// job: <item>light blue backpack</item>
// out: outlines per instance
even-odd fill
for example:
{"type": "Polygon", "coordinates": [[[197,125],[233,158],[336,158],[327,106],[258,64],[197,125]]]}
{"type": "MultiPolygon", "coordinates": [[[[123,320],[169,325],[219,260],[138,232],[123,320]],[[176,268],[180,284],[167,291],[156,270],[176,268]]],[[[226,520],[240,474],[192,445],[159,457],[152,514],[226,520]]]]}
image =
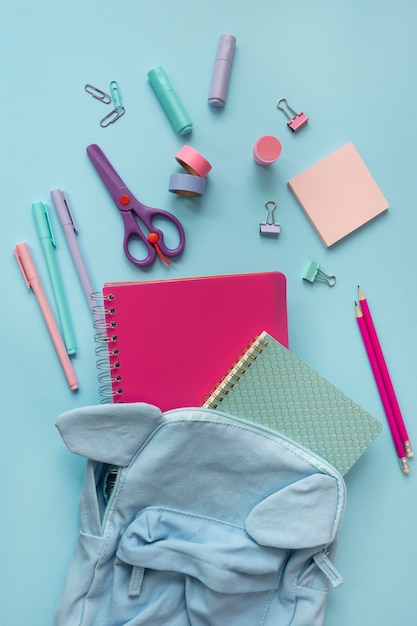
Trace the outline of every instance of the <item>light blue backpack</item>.
{"type": "Polygon", "coordinates": [[[329,582],[336,586],[342,582],[332,562],[345,504],[345,485],[342,477],[332,466],[293,441],[270,430],[216,411],[204,409],[181,409],[162,413],[155,406],[139,403],[91,406],[70,411],[58,417],[57,426],[69,450],[89,459],[80,504],[81,530],[56,614],[56,626],[318,626],[323,623],[329,582]]]}

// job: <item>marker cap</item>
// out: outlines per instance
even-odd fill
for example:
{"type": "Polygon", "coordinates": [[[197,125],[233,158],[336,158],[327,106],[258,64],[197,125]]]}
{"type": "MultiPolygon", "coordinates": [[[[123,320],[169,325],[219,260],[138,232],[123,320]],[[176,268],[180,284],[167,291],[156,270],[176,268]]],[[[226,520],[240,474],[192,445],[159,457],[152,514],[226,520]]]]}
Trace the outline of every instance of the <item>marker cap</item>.
{"type": "Polygon", "coordinates": [[[208,101],[212,106],[221,107],[225,105],[229,83],[231,70],[236,46],[236,39],[233,35],[225,34],[220,36],[216,56],[210,88],[209,90],[208,101]]]}

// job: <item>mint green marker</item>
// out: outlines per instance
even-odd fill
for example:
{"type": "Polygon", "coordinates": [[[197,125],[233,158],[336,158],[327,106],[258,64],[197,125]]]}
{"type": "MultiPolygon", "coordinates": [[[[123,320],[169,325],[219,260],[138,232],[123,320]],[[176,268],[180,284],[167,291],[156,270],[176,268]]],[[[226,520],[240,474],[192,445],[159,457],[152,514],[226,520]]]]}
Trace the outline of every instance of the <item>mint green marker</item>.
{"type": "Polygon", "coordinates": [[[61,325],[62,337],[68,354],[73,356],[76,352],[76,345],[69,312],[62,282],[55,255],[56,244],[53,232],[47,205],[41,202],[32,203],[33,213],[38,234],[41,243],[45,258],[50,278],[59,318],[61,325]]]}
{"type": "Polygon", "coordinates": [[[176,132],[181,135],[186,135],[192,131],[193,124],[172,85],[165,71],[162,66],[157,66],[148,71],[148,79],[165,112],[176,132]]]}

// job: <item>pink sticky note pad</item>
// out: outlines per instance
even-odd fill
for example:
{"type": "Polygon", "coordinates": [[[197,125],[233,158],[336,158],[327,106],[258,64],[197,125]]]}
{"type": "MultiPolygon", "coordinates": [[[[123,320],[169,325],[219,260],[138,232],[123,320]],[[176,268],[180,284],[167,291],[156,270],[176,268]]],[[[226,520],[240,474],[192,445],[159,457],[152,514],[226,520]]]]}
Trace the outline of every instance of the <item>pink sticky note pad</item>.
{"type": "Polygon", "coordinates": [[[388,203],[352,142],[350,142],[295,177],[288,182],[288,186],[301,206],[326,247],[331,246],[389,208],[388,203]]]}

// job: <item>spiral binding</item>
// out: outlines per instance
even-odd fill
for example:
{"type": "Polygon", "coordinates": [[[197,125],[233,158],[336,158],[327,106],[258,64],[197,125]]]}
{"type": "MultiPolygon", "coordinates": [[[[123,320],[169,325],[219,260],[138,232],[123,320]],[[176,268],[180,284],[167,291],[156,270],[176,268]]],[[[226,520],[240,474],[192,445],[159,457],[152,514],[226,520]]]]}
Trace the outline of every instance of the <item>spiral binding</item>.
{"type": "Polygon", "coordinates": [[[93,300],[103,303],[96,306],[105,315],[105,319],[101,320],[96,320],[94,324],[95,329],[99,331],[94,337],[95,342],[99,344],[95,349],[95,353],[98,358],[96,362],[96,366],[99,371],[97,378],[100,384],[99,393],[102,398],[101,403],[114,402],[114,398],[121,395],[124,392],[119,384],[122,382],[122,377],[119,371],[121,364],[119,358],[120,352],[118,346],[117,321],[109,318],[117,313],[116,306],[108,306],[115,300],[115,295],[111,293],[104,295],[100,292],[94,292],[91,296],[93,300]],[[114,383],[118,383],[116,387],[114,383]]]}
{"type": "Polygon", "coordinates": [[[112,301],[116,298],[114,294],[108,294],[105,296],[100,292],[94,292],[90,294],[90,298],[93,300],[101,302],[108,301],[112,301]]]}
{"type": "Polygon", "coordinates": [[[258,354],[262,353],[264,347],[268,345],[268,341],[256,335],[255,338],[250,344],[246,351],[239,357],[237,363],[234,363],[232,368],[217,386],[210,392],[210,396],[206,398],[202,406],[206,408],[211,408],[216,409],[223,400],[224,398],[234,386],[235,382],[240,380],[240,379],[257,358],[258,354]]]}

